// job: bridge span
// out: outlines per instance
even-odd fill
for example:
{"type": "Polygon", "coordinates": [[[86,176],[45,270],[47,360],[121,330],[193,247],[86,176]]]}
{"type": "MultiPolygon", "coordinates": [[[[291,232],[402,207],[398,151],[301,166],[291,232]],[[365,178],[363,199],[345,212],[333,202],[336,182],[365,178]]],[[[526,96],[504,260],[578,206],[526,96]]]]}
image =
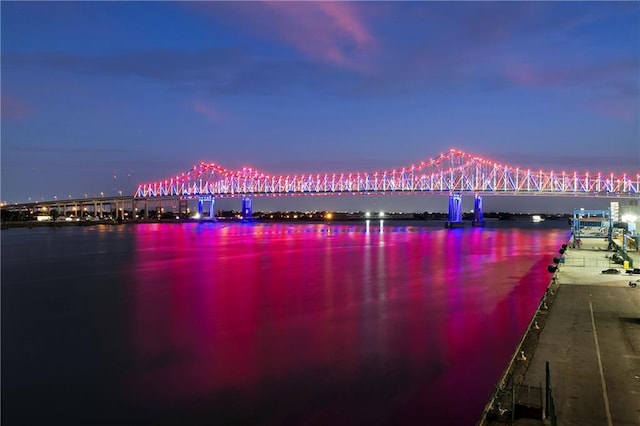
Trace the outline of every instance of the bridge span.
{"type": "Polygon", "coordinates": [[[156,182],[139,185],[135,193],[136,198],[150,198],[170,196],[193,197],[203,196],[228,197],[282,195],[308,195],[349,193],[355,195],[365,195],[391,193],[465,193],[500,195],[556,195],[618,197],[640,197],[640,173],[614,175],[597,172],[561,172],[525,169],[505,165],[457,150],[453,149],[429,160],[392,170],[373,172],[317,173],[286,175],[270,175],[248,167],[233,171],[216,164],[202,162],[189,170],[156,182]]]}
{"type": "Polygon", "coordinates": [[[396,169],[371,172],[315,173],[277,175],[269,174],[247,167],[237,170],[230,170],[214,163],[202,162],[186,171],[156,182],[140,184],[132,196],[108,197],[94,197],[90,199],[58,200],[7,206],[12,209],[42,209],[61,208],[65,211],[77,208],[81,211],[103,212],[105,206],[117,217],[123,217],[126,203],[134,213],[140,205],[146,216],[150,205],[156,206],[164,200],[178,200],[180,213],[187,209],[187,200],[198,200],[198,214],[205,215],[205,203],[209,204],[209,216],[213,217],[215,198],[242,198],[242,216],[251,218],[253,198],[261,197],[336,195],[432,194],[449,196],[449,220],[451,224],[461,223],[462,208],[461,198],[463,194],[474,195],[474,223],[482,226],[482,197],[488,195],[599,197],[622,199],[640,199],[640,170],[632,173],[573,172],[524,169],[503,164],[455,149],[450,150],[430,159],[396,169]]]}
{"type": "Polygon", "coordinates": [[[461,193],[474,194],[475,223],[482,225],[482,195],[530,195],[635,198],[640,197],[640,173],[615,175],[596,172],[572,173],[526,169],[505,165],[452,148],[434,158],[397,169],[374,172],[314,173],[305,174],[273,175],[245,167],[240,170],[229,170],[217,164],[202,162],[187,171],[160,181],[138,185],[134,198],[149,199],[168,197],[199,198],[199,213],[203,212],[203,204],[208,201],[211,216],[216,197],[242,197],[242,215],[251,217],[252,197],[277,196],[302,196],[344,194],[357,195],[404,194],[449,194],[449,223],[461,223],[461,193]]]}

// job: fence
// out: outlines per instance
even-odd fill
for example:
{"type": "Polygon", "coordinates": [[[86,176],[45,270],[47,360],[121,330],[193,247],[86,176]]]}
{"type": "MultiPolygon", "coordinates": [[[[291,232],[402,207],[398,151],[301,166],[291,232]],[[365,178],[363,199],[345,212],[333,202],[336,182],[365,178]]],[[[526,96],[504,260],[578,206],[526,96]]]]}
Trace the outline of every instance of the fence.
{"type": "Polygon", "coordinates": [[[519,419],[534,419],[541,420],[548,419],[555,426],[557,422],[557,417],[554,404],[551,386],[547,389],[541,384],[537,386],[513,383],[508,386],[497,391],[495,397],[493,410],[487,414],[486,423],[479,423],[488,425],[493,424],[513,423],[519,419]],[[548,391],[549,402],[545,403],[545,392],[548,391]]]}
{"type": "Polygon", "coordinates": [[[604,256],[601,258],[595,258],[575,257],[566,257],[564,260],[564,266],[575,267],[611,267],[617,264],[610,258],[604,256]]]}
{"type": "Polygon", "coordinates": [[[513,399],[512,403],[513,407],[513,419],[521,418],[544,419],[543,402],[544,391],[542,385],[538,386],[534,386],[521,384],[515,385],[514,383],[513,399]]]}

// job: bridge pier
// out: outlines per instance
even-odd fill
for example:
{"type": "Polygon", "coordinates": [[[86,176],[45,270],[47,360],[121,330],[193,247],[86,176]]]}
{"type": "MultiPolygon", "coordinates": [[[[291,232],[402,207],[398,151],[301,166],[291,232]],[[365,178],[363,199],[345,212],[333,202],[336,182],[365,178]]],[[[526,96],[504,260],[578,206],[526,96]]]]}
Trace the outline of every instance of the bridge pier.
{"type": "Polygon", "coordinates": [[[209,220],[215,220],[214,210],[215,200],[214,196],[200,196],[198,199],[198,215],[200,220],[204,219],[203,215],[204,207],[205,202],[209,202],[209,220]]]}
{"type": "Polygon", "coordinates": [[[184,217],[188,217],[188,201],[185,199],[179,199],[178,202],[178,214],[181,218],[184,217]]]}
{"type": "Polygon", "coordinates": [[[243,197],[242,202],[242,219],[248,220],[252,219],[252,199],[249,197],[243,197]]]}
{"type": "MultiPolygon", "coordinates": [[[[116,213],[115,215],[116,221],[120,221],[124,220],[124,212],[125,204],[124,200],[117,200],[115,201],[116,207],[116,213]]],[[[84,214],[84,204],[81,204],[81,210],[84,214]]]]}
{"type": "Polygon", "coordinates": [[[464,227],[464,223],[462,221],[462,199],[460,194],[450,194],[449,199],[448,220],[445,224],[445,228],[457,228],[464,227]]]}
{"type": "Polygon", "coordinates": [[[474,219],[471,226],[478,227],[485,227],[485,222],[483,216],[483,208],[482,197],[476,193],[474,201],[474,219]]]}

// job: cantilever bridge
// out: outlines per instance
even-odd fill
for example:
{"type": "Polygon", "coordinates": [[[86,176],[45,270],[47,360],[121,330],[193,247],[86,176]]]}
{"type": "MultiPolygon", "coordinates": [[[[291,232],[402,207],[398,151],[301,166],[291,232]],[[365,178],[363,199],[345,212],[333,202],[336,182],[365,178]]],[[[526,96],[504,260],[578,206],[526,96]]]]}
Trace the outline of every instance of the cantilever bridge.
{"type": "Polygon", "coordinates": [[[165,200],[179,200],[179,212],[187,214],[187,201],[198,199],[198,213],[204,218],[204,203],[209,203],[209,219],[214,217],[215,198],[236,197],[242,198],[242,216],[247,218],[252,216],[252,201],[253,197],[278,196],[304,196],[342,194],[355,195],[408,194],[441,194],[449,196],[449,221],[451,225],[461,224],[462,203],[461,195],[474,194],[474,224],[483,225],[482,195],[530,195],[599,197],[640,199],[640,171],[619,174],[594,172],[561,172],[525,169],[502,164],[454,149],[450,150],[434,158],[391,171],[282,175],[270,175],[251,168],[229,170],[217,164],[203,162],[187,171],[157,182],[139,185],[133,196],[106,197],[47,201],[7,206],[13,210],[61,210],[64,216],[70,208],[73,215],[87,211],[101,217],[106,205],[118,217],[125,218],[125,203],[130,203],[132,214],[138,211],[137,205],[142,204],[145,218],[149,215],[149,203],[158,202],[157,207],[165,200]]]}
{"type": "Polygon", "coordinates": [[[252,197],[263,196],[296,195],[303,196],[340,194],[345,193],[354,195],[399,194],[449,194],[449,217],[448,226],[460,226],[462,211],[461,193],[474,193],[474,225],[483,226],[482,195],[550,195],[593,196],[627,198],[640,197],[640,173],[616,175],[599,173],[572,173],[524,169],[509,166],[453,149],[434,158],[390,171],[284,175],[272,175],[250,168],[232,171],[213,163],[200,163],[188,171],[158,182],[139,185],[134,197],[145,200],[175,197],[182,199],[198,198],[198,213],[202,215],[205,202],[209,202],[209,216],[213,218],[213,207],[216,197],[242,197],[242,217],[252,217],[252,197]]]}
{"type": "Polygon", "coordinates": [[[319,174],[271,175],[251,168],[228,170],[216,164],[203,162],[189,170],[161,181],[139,185],[134,197],[138,198],[211,196],[216,197],[237,197],[279,195],[312,195],[346,193],[358,195],[393,193],[472,193],[480,195],[558,195],[620,197],[631,198],[640,196],[640,171],[629,174],[614,175],[597,172],[573,173],[523,169],[502,164],[457,150],[452,149],[447,152],[425,161],[390,171],[319,174]]]}

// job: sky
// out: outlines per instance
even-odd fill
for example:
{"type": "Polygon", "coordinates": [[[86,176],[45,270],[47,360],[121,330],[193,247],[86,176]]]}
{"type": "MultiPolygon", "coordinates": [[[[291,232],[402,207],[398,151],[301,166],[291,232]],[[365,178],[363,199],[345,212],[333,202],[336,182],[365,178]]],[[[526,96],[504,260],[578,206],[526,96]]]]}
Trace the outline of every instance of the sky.
{"type": "MultiPolygon", "coordinates": [[[[232,169],[248,166],[272,174],[374,171],[397,168],[431,158],[453,147],[513,167],[561,171],[640,172],[640,2],[19,2],[1,1],[1,201],[10,203],[135,192],[137,184],[155,181],[186,171],[203,160],[232,169]]],[[[287,200],[255,200],[253,209],[336,208],[345,204],[363,209],[446,211],[446,197],[362,197],[337,203],[334,197],[287,200]]],[[[609,200],[487,197],[484,210],[546,210],[606,206],[609,200]]]]}

